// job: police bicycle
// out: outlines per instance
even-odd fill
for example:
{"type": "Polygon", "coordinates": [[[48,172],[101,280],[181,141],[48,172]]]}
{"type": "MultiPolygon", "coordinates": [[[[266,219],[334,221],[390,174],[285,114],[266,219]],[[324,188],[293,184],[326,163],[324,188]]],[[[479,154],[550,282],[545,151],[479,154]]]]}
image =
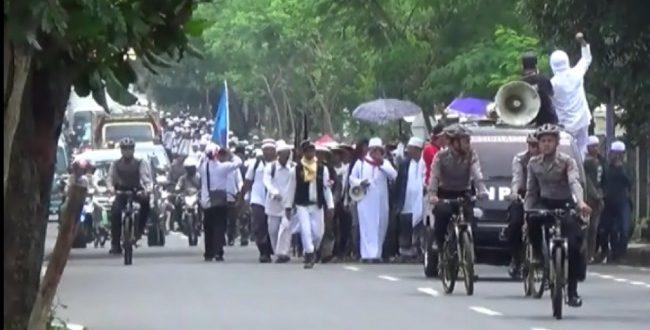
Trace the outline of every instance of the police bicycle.
{"type": "Polygon", "coordinates": [[[125,206],[122,212],[121,220],[122,230],[121,241],[124,251],[124,265],[131,265],[132,263],[133,249],[137,241],[136,232],[136,225],[140,207],[139,203],[133,199],[138,194],[138,190],[117,190],[116,195],[126,196],[126,201],[125,206]]]}
{"type": "Polygon", "coordinates": [[[526,247],[524,286],[527,295],[532,295],[537,298],[541,298],[546,287],[550,290],[553,315],[556,319],[562,319],[563,302],[567,299],[566,290],[568,275],[568,240],[562,231],[563,224],[570,218],[576,216],[576,211],[572,209],[533,209],[525,211],[527,230],[531,230],[530,223],[537,221],[541,222],[541,260],[536,260],[533,250],[533,243],[528,239],[526,247]]]}
{"type": "Polygon", "coordinates": [[[474,264],[475,258],[473,237],[470,219],[466,219],[463,211],[465,207],[476,201],[476,197],[460,197],[455,199],[440,199],[440,203],[446,203],[451,205],[453,212],[448,227],[444,242],[440,252],[439,270],[438,274],[442,282],[443,288],[446,294],[452,294],[457,279],[459,270],[463,272],[464,283],[467,295],[472,295],[474,290],[474,281],[475,277],[474,264]]]}

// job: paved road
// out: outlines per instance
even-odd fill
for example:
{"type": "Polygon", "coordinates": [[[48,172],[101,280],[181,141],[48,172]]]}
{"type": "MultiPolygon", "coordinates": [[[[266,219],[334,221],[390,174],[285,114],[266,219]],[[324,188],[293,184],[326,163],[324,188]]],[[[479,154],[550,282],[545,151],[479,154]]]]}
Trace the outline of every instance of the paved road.
{"type": "MultiPolygon", "coordinates": [[[[227,248],[224,263],[203,262],[201,247],[189,247],[185,238],[179,235],[170,235],[165,248],[139,248],[134,254],[134,265],[125,268],[121,258],[109,256],[106,249],[73,250],[58,292],[58,300],[68,308],[58,312],[63,318],[91,329],[307,329],[388,329],[392,330],[445,328],[450,329],[590,329],[647,329],[650,322],[650,269],[607,265],[590,267],[587,281],[580,286],[585,305],[579,309],[566,307],[564,320],[557,321],[552,318],[549,295],[540,300],[523,297],[522,285],[505,279],[506,268],[481,265],[477,269],[481,280],[477,283],[474,296],[467,297],[462,286],[451,296],[443,295],[439,281],[425,279],[420,266],[399,264],[319,264],[312,270],[303,270],[297,259],[290,264],[260,264],[256,262],[256,251],[252,246],[227,248]]],[[[55,237],[56,225],[49,225],[49,240],[55,237]]]]}

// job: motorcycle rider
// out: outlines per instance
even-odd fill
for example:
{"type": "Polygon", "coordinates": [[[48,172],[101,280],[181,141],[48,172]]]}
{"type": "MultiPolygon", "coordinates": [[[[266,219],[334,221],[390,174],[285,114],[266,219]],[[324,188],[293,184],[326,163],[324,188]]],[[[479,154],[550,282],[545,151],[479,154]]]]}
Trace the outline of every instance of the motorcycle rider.
{"type": "Polygon", "coordinates": [[[537,138],[534,132],[528,135],[526,140],[528,149],[515,155],[512,162],[512,173],[511,194],[509,198],[511,202],[508,211],[509,224],[502,233],[501,239],[507,241],[511,249],[511,260],[509,268],[509,275],[513,278],[519,278],[521,275],[521,267],[523,246],[522,235],[522,228],[524,220],[524,212],[522,200],[525,196],[526,191],[527,173],[527,166],[530,159],[539,154],[539,148],[537,138]]]}
{"type": "MultiPolygon", "coordinates": [[[[121,140],[119,145],[121,151],[122,157],[111,164],[109,170],[106,181],[109,194],[115,194],[117,190],[138,190],[137,194],[134,198],[140,205],[139,215],[136,230],[136,238],[139,239],[143,233],[148,217],[150,207],[149,202],[149,195],[153,188],[153,182],[148,162],[134,157],[135,143],[133,139],[128,137],[121,140]]],[[[126,205],[127,199],[125,195],[116,195],[111,210],[111,254],[121,254],[122,249],[120,245],[121,237],[121,218],[123,209],[126,205]]]]}
{"type": "MultiPolygon", "coordinates": [[[[430,177],[428,190],[430,198],[430,202],[434,208],[433,212],[435,217],[434,232],[438,249],[443,246],[448,225],[453,212],[451,205],[444,203],[438,203],[440,198],[447,199],[453,199],[470,195],[472,191],[472,186],[476,187],[476,194],[479,199],[487,198],[488,193],[484,183],[478,154],[471,148],[469,131],[459,124],[454,124],[445,128],[444,133],[448,139],[448,148],[440,151],[434,156],[430,177]]],[[[464,216],[473,224],[473,206],[470,202],[463,210],[464,216]]]]}
{"type": "MultiPolygon", "coordinates": [[[[555,209],[577,206],[583,215],[588,214],[592,211],[583,199],[583,189],[579,180],[579,171],[575,160],[568,155],[557,150],[560,139],[560,128],[553,124],[545,124],[537,129],[536,134],[539,142],[540,154],[531,158],[527,167],[527,185],[524,208],[527,210],[537,208],[555,209]]],[[[563,225],[562,232],[568,240],[568,305],[574,307],[580,307],[583,303],[577,292],[578,279],[584,278],[586,265],[581,259],[582,232],[579,225],[580,217],[569,217],[563,225]]],[[[541,235],[541,225],[539,221],[528,222],[529,237],[533,243],[533,248],[536,256],[540,255],[541,235]]]]}
{"type": "Polygon", "coordinates": [[[187,157],[183,163],[183,165],[185,172],[179,179],[175,187],[175,191],[181,194],[185,194],[192,191],[197,192],[200,190],[200,177],[197,171],[198,163],[195,157],[187,157]]]}

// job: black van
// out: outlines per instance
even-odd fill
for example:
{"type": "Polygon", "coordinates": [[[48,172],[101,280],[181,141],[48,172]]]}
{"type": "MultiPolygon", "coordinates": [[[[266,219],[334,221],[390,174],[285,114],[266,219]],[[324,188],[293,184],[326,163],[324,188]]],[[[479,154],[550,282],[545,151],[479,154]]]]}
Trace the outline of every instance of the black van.
{"type": "MultiPolygon", "coordinates": [[[[474,214],[483,214],[480,218],[476,219],[477,225],[474,232],[477,263],[502,264],[508,264],[510,257],[507,242],[499,240],[500,233],[507,225],[507,209],[510,203],[506,197],[511,194],[512,166],[512,160],[516,154],[527,149],[526,140],[527,136],[533,129],[482,123],[478,122],[463,124],[471,133],[471,144],[478,154],[485,181],[489,194],[489,200],[476,202],[474,214]]],[[[575,143],[570,135],[562,132],[559,150],[568,154],[575,159],[577,164],[581,164],[579,152],[575,143]]],[[[435,268],[433,264],[437,264],[437,256],[427,255],[425,259],[425,272],[427,276],[433,276],[435,268]]],[[[585,177],[583,166],[578,166],[580,173],[580,178],[584,188],[585,177]]]]}

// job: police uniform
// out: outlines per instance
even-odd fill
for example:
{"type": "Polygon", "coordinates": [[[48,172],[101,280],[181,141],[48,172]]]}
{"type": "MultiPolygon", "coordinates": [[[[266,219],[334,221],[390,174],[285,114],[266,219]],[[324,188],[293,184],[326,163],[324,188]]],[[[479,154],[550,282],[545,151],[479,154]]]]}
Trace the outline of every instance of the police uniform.
{"type": "MultiPolygon", "coordinates": [[[[435,195],[443,199],[453,199],[465,196],[471,193],[473,182],[477,193],[483,194],[487,194],[487,190],[484,183],[478,155],[473,149],[468,157],[461,157],[454,152],[450,147],[437,153],[434,158],[431,171],[431,175],[428,188],[429,194],[435,195]]],[[[434,207],[434,215],[436,220],[434,223],[434,230],[438,246],[441,247],[444,241],[444,237],[447,231],[447,226],[453,212],[450,204],[440,203],[434,207]]],[[[463,211],[466,219],[473,219],[473,205],[467,205],[463,211]]]]}
{"type": "MultiPolygon", "coordinates": [[[[553,209],[571,207],[583,201],[583,189],[579,180],[579,172],[575,160],[565,153],[557,151],[554,155],[550,156],[539,155],[531,158],[527,168],[528,175],[525,202],[525,210],[538,208],[553,209]]],[[[569,258],[568,287],[569,296],[577,295],[577,280],[584,278],[586,268],[580,252],[582,240],[582,234],[577,219],[571,218],[563,224],[562,232],[568,240],[569,258]]],[[[529,235],[536,252],[539,248],[541,240],[541,230],[538,221],[529,223],[529,235]]]]}
{"type": "MultiPolygon", "coordinates": [[[[524,215],[524,209],[522,204],[513,200],[508,209],[508,217],[509,223],[506,229],[506,237],[511,250],[512,265],[520,266],[523,248],[522,235],[522,230],[524,215]]],[[[512,162],[512,179],[511,186],[512,196],[517,195],[523,197],[525,196],[527,180],[527,166],[532,156],[527,149],[515,155],[512,162]]]]}

